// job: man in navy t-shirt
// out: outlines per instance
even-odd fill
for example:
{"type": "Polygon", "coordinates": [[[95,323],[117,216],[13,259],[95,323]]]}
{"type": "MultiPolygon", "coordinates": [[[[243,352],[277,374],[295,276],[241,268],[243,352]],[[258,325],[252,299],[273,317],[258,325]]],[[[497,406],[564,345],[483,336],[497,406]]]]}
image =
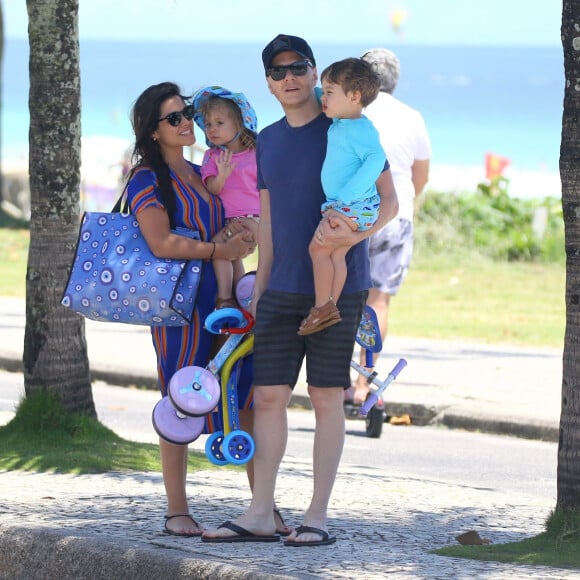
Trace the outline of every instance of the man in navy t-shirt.
{"type": "Polygon", "coordinates": [[[326,151],[327,131],[331,121],[322,112],[315,91],[318,76],[313,52],[305,40],[295,36],[279,35],[265,47],[262,56],[269,89],[282,106],[285,116],[259,133],[257,145],[258,186],[260,190],[261,210],[258,239],[259,257],[252,307],[256,309],[254,357],[254,436],[255,442],[253,498],[248,512],[236,520],[204,533],[203,542],[276,541],[273,507],[276,477],[287,443],[287,406],[305,358],[308,390],[316,416],[313,458],[314,492],[301,524],[286,540],[285,545],[295,547],[331,544],[336,540],[327,531],[327,510],[343,447],[345,430],[343,403],[343,391],[350,387],[350,365],[355,337],[370,284],[367,238],[396,215],[398,204],[388,164],[376,183],[381,197],[380,216],[373,229],[353,232],[343,221],[321,220],[321,206],[324,200],[320,174],[326,151]],[[297,334],[300,324],[314,304],[314,280],[308,246],[315,233],[317,241],[330,247],[341,245],[348,239],[352,247],[347,256],[348,276],[338,304],[343,321],[306,337],[297,334]]]}

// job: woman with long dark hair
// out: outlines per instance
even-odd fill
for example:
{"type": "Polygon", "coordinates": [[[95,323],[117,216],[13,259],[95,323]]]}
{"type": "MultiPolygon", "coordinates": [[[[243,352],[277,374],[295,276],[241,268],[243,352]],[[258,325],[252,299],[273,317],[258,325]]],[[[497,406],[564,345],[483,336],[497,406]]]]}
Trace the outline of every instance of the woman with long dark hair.
{"type": "MultiPolygon", "coordinates": [[[[254,251],[255,243],[243,228],[228,227],[228,236],[223,235],[224,213],[219,197],[210,194],[203,185],[199,166],[188,161],[183,154],[183,147],[194,145],[193,109],[176,84],[165,82],[147,88],[139,97],[133,106],[132,121],[135,138],[133,153],[133,165],[128,175],[127,190],[130,207],[152,252],[159,257],[179,259],[205,259],[192,325],[179,327],[151,327],[152,337],[157,357],[158,379],[162,395],[166,397],[169,380],[177,370],[190,365],[206,367],[210,359],[213,336],[204,329],[204,320],[215,309],[217,285],[212,263],[212,259],[239,260],[254,251]],[[199,231],[200,241],[171,232],[177,226],[199,231]]],[[[186,495],[187,445],[174,445],[160,438],[161,461],[167,498],[167,510],[165,518],[165,532],[173,535],[186,536],[201,536],[202,528],[190,514],[186,495]]],[[[250,403],[249,393],[239,393],[240,405],[248,407],[250,403]]]]}

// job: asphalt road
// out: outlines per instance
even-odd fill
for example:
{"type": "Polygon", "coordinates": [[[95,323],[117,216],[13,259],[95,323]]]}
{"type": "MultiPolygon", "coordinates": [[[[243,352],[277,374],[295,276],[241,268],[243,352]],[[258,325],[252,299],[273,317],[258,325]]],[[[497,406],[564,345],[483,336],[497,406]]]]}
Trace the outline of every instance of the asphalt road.
{"type": "MultiPolygon", "coordinates": [[[[424,480],[433,479],[477,488],[510,492],[536,498],[556,498],[557,447],[555,443],[447,429],[442,427],[395,426],[385,424],[381,438],[373,439],[366,436],[364,421],[350,419],[347,423],[347,435],[342,464],[358,466],[367,465],[388,466],[392,474],[424,480]]],[[[156,443],[158,439],[151,422],[151,412],[159,397],[157,392],[119,387],[97,382],[93,386],[93,394],[99,419],[124,438],[143,442],[156,443]]],[[[287,450],[288,456],[298,458],[310,457],[314,428],[313,412],[290,409],[289,414],[290,435],[287,450]]],[[[9,421],[24,391],[22,374],[0,371],[0,425],[9,421]]],[[[191,447],[203,451],[206,437],[202,436],[191,447]]]]}

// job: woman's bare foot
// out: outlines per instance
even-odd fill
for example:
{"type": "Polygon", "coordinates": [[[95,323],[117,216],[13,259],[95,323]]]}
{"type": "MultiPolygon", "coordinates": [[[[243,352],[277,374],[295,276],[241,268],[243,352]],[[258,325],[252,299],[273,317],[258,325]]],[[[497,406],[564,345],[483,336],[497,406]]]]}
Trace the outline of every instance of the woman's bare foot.
{"type": "Polygon", "coordinates": [[[336,541],[336,537],[330,536],[326,527],[326,522],[322,519],[315,518],[306,523],[305,523],[294,530],[285,541],[285,546],[298,545],[314,546],[331,544],[336,541]]]}
{"type": "Polygon", "coordinates": [[[171,535],[189,537],[201,536],[203,529],[191,515],[187,514],[177,514],[165,516],[164,532],[171,535]]]}
{"type": "Polygon", "coordinates": [[[293,532],[293,528],[286,525],[282,516],[278,508],[274,508],[273,512],[274,514],[274,520],[276,527],[276,533],[282,536],[288,536],[293,532]]]}

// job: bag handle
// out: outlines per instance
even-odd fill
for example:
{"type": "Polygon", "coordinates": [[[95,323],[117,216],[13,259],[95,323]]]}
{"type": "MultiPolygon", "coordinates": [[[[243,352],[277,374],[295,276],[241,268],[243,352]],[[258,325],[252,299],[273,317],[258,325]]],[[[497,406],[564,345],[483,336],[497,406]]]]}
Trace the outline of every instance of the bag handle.
{"type": "Polygon", "coordinates": [[[120,213],[125,216],[131,214],[130,209],[128,201],[127,186],[126,184],[122,193],[115,204],[112,210],[112,213],[120,213]]]}

